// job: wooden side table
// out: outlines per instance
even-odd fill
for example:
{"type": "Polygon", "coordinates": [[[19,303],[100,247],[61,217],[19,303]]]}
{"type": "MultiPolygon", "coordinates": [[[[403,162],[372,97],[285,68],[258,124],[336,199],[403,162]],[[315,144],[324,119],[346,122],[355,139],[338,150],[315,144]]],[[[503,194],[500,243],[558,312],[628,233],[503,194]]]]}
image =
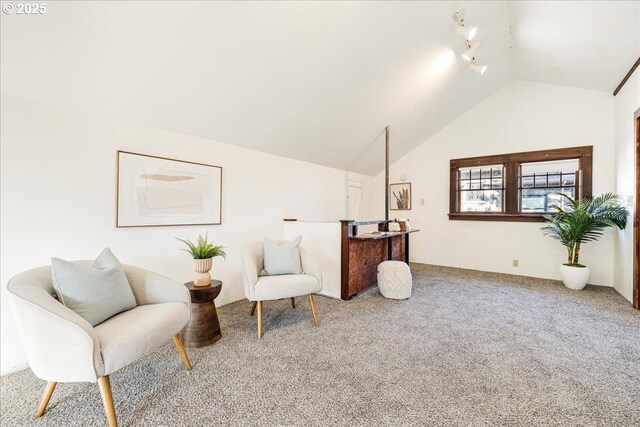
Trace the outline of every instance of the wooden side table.
{"type": "Polygon", "coordinates": [[[222,282],[218,280],[212,280],[210,286],[194,286],[192,281],[184,284],[189,291],[191,299],[191,320],[185,327],[182,332],[182,337],[184,345],[188,347],[203,347],[214,343],[222,337],[221,331],[214,300],[220,293],[222,286],[222,282]]]}

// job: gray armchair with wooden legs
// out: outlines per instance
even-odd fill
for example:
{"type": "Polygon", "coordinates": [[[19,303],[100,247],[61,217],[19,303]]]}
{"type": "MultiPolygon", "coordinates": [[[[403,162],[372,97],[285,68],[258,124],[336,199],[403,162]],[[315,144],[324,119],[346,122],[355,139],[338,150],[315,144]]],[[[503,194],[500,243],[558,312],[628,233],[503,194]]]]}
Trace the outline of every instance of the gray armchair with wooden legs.
{"type": "Polygon", "coordinates": [[[295,297],[307,295],[309,300],[313,318],[313,322],[315,326],[319,325],[318,317],[316,311],[313,294],[319,292],[322,288],[322,276],[320,267],[311,254],[300,246],[300,256],[303,273],[271,276],[260,276],[264,263],[262,242],[257,242],[246,248],[243,252],[243,272],[246,298],[253,303],[252,305],[251,316],[257,310],[258,337],[262,338],[263,333],[262,314],[262,305],[263,301],[291,298],[292,307],[295,308],[295,297]]]}
{"type": "MultiPolygon", "coordinates": [[[[185,286],[168,278],[140,268],[122,265],[135,297],[137,306],[130,310],[118,314],[95,326],[58,301],[53,286],[50,266],[36,268],[18,275],[11,279],[8,285],[30,367],[36,376],[48,382],[36,414],[36,418],[42,416],[58,382],[97,382],[99,387],[109,427],[118,426],[108,375],[137,360],[172,338],[187,370],[192,369],[179,334],[190,319],[190,296],[185,286]]],[[[76,261],[81,265],[91,265],[91,261],[76,261]]]]}

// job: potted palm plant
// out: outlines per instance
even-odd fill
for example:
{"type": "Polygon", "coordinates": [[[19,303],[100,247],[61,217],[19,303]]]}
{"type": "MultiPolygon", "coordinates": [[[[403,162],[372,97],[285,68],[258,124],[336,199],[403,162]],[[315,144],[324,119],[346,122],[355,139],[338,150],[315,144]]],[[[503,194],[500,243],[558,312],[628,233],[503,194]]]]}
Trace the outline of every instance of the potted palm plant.
{"type": "Polygon", "coordinates": [[[603,234],[604,229],[614,226],[622,230],[626,227],[627,219],[629,213],[626,207],[620,205],[618,195],[607,193],[597,197],[575,200],[566,195],[562,195],[568,202],[565,207],[553,206],[558,212],[544,215],[547,225],[542,228],[543,233],[559,241],[567,250],[567,262],[560,266],[560,273],[563,283],[567,288],[579,290],[584,288],[589,278],[590,272],[588,267],[579,263],[581,244],[598,240],[603,234]]]}
{"type": "Polygon", "coordinates": [[[194,286],[208,286],[211,282],[211,277],[209,271],[211,270],[213,257],[221,256],[226,259],[226,254],[222,245],[217,246],[210,242],[208,242],[208,236],[206,232],[204,237],[199,235],[196,243],[191,242],[190,240],[177,238],[176,239],[184,243],[188,248],[183,250],[189,253],[193,259],[193,265],[195,273],[194,282],[194,286]]]}

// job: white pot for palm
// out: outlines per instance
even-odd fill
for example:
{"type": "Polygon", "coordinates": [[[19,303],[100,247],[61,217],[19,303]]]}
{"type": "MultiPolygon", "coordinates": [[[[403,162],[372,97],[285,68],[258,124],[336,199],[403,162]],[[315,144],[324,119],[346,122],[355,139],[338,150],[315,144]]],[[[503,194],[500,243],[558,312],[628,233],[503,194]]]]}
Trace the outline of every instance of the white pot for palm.
{"type": "Polygon", "coordinates": [[[580,265],[574,265],[562,264],[559,269],[560,275],[563,283],[567,288],[575,290],[582,290],[586,285],[588,281],[590,274],[590,270],[588,267],[580,265]]]}

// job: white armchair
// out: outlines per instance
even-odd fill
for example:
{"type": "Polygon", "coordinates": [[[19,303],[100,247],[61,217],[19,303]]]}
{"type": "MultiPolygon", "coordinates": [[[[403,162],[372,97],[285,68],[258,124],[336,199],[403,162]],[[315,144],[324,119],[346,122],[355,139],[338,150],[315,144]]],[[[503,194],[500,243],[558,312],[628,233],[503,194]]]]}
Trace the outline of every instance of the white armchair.
{"type": "MultiPolygon", "coordinates": [[[[172,337],[187,370],[191,370],[191,366],[179,334],[190,319],[190,298],[188,290],[181,284],[158,274],[137,267],[122,265],[136,300],[137,306],[94,326],[57,300],[53,286],[50,266],[36,268],[17,275],[9,281],[8,286],[30,366],[36,376],[48,382],[35,418],[41,417],[58,382],[98,382],[109,427],[116,427],[117,423],[109,379],[110,374],[142,357],[172,337]]],[[[91,265],[92,261],[76,261],[80,265],[91,265]]]]}
{"type": "Polygon", "coordinates": [[[262,301],[290,298],[292,306],[295,309],[295,297],[307,294],[312,312],[314,325],[319,326],[313,295],[322,289],[322,273],[318,264],[308,251],[300,247],[300,256],[303,273],[271,276],[260,276],[264,263],[263,242],[253,243],[243,251],[243,270],[245,293],[248,300],[253,302],[252,306],[251,315],[257,310],[258,337],[261,338],[263,334],[262,315],[262,301]]]}

